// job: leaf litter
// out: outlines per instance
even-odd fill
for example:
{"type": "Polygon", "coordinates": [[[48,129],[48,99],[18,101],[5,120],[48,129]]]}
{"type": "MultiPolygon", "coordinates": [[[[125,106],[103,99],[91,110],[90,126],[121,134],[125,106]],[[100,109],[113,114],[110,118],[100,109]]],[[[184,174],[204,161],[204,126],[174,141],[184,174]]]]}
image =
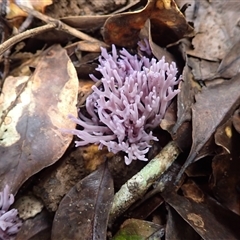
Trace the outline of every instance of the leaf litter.
{"type": "MultiPolygon", "coordinates": [[[[224,238],[239,239],[239,205],[239,115],[240,97],[239,90],[239,15],[240,3],[235,1],[191,1],[191,6],[185,1],[148,0],[141,1],[101,1],[97,9],[85,2],[80,6],[74,1],[67,7],[63,1],[56,2],[44,1],[37,5],[32,5],[32,1],[11,1],[10,12],[2,15],[0,22],[2,30],[0,49],[1,54],[0,63],[1,90],[0,101],[0,191],[8,184],[17,201],[13,207],[19,210],[23,223],[17,235],[11,236],[16,239],[58,239],[129,239],[134,236],[138,239],[172,239],[176,237],[187,239],[220,239],[224,238]],[[160,60],[164,54],[167,62],[176,62],[181,80],[179,84],[180,92],[169,105],[164,118],[159,126],[154,129],[153,133],[160,141],[151,142],[151,148],[146,157],[148,162],[134,161],[127,167],[124,162],[125,152],[113,154],[106,148],[100,149],[94,144],[75,148],[71,140],[79,140],[74,136],[64,133],[62,129],[74,129],[76,125],[67,118],[69,114],[76,116],[86,108],[86,100],[92,93],[92,85],[102,89],[101,83],[96,85],[89,77],[89,73],[101,80],[101,75],[96,70],[99,63],[98,58],[103,46],[111,54],[111,44],[116,44],[118,53],[124,46],[130,54],[137,54],[139,59],[147,55],[138,44],[139,40],[149,45],[150,56],[160,60]],[[159,155],[163,170],[159,175],[152,175],[151,165],[159,155]],[[168,153],[167,142],[175,149],[168,153]],[[24,218],[22,213],[23,209],[28,209],[24,218]],[[28,201],[29,196],[37,201],[28,201]]],[[[1,2],[1,10],[7,7],[1,2]]]]}

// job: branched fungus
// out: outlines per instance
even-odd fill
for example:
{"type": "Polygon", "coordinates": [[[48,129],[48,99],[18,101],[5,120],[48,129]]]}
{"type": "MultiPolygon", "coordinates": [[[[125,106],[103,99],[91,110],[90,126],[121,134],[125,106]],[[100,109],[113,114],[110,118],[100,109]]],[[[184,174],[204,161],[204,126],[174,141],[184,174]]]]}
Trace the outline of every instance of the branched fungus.
{"type": "Polygon", "coordinates": [[[21,227],[22,223],[18,216],[18,211],[17,209],[13,209],[9,210],[9,207],[13,204],[14,200],[14,198],[13,194],[10,194],[10,190],[8,185],[6,185],[4,189],[0,194],[0,239],[5,240],[13,239],[14,237],[13,236],[18,232],[21,227]]]}
{"type": "MultiPolygon", "coordinates": [[[[151,140],[157,141],[158,140],[153,134],[151,130],[159,125],[171,100],[175,97],[179,90],[175,88],[179,81],[176,77],[177,71],[176,65],[173,61],[171,64],[165,62],[164,57],[159,61],[145,57],[139,59],[137,55],[132,55],[125,49],[121,50],[119,55],[114,44],[112,47],[112,54],[108,54],[106,49],[102,48],[102,52],[99,58],[99,65],[97,69],[102,75],[101,79],[102,83],[101,87],[92,86],[93,92],[86,100],[86,114],[81,111],[78,119],[72,116],[69,117],[82,128],[81,129],[70,130],[71,133],[78,136],[79,141],[76,141],[76,146],[82,146],[91,143],[99,144],[100,149],[105,145],[110,152],[116,153],[122,151],[126,153],[125,159],[125,163],[129,164],[134,160],[140,160],[147,161],[145,155],[149,150],[151,140]]],[[[95,82],[100,80],[92,76],[90,76],[95,82]]]]}

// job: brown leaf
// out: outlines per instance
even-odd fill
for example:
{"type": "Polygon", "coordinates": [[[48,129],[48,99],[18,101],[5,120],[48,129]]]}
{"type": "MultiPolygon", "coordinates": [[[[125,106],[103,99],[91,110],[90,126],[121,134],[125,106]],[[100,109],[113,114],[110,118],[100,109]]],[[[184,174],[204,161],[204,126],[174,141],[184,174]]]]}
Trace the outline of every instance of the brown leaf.
{"type": "Polygon", "coordinates": [[[185,18],[178,8],[174,0],[169,1],[163,0],[149,0],[145,8],[139,11],[127,13],[118,14],[109,18],[105,23],[103,29],[103,38],[107,44],[115,44],[120,46],[131,47],[135,46],[139,38],[139,34],[140,30],[144,27],[145,22],[150,18],[151,22],[153,41],[162,46],[175,42],[181,38],[192,35],[193,33],[193,29],[187,22],[185,18]]]}
{"type": "Polygon", "coordinates": [[[201,238],[193,229],[193,228],[187,224],[175,210],[167,205],[168,212],[166,228],[165,238],[166,240],[189,239],[200,240],[201,238]]]}
{"type": "Polygon", "coordinates": [[[213,179],[213,192],[215,196],[219,201],[222,204],[232,211],[240,215],[239,202],[240,198],[239,197],[239,193],[238,186],[240,182],[240,174],[239,176],[240,168],[239,159],[240,153],[239,142],[240,138],[239,134],[234,130],[231,137],[232,145],[231,154],[222,155],[222,154],[215,156],[212,162],[213,176],[212,181],[213,179]]]}
{"type": "MultiPolygon", "coordinates": [[[[193,5],[193,11],[191,15],[190,21],[194,21],[195,30],[197,34],[192,41],[193,46],[193,50],[189,50],[186,52],[190,55],[207,60],[212,61],[218,61],[224,57],[231,47],[231,41],[228,41],[230,37],[228,33],[231,32],[226,30],[226,25],[225,23],[229,21],[223,17],[226,13],[225,8],[220,11],[218,7],[214,6],[216,1],[208,2],[210,1],[204,1],[199,0],[190,3],[193,5]]],[[[239,16],[236,13],[235,17],[239,16]]]]}
{"type": "Polygon", "coordinates": [[[192,110],[193,114],[192,118],[193,124],[193,131],[192,136],[193,142],[191,150],[189,155],[178,176],[178,180],[188,166],[197,159],[199,159],[199,155],[203,147],[208,142],[215,132],[218,126],[222,124],[227,119],[231,116],[239,103],[240,99],[240,87],[239,83],[240,75],[239,73],[238,75],[229,81],[224,81],[208,87],[201,90],[203,91],[196,96],[196,102],[193,106],[192,110]]]}
{"type": "Polygon", "coordinates": [[[19,17],[26,17],[27,15],[27,13],[21,10],[18,6],[18,4],[21,5],[27,6],[39,11],[44,12],[45,7],[52,4],[52,0],[18,0],[16,5],[16,1],[12,0],[8,1],[10,2],[8,8],[8,12],[6,17],[7,19],[11,19],[19,17]]]}
{"type": "Polygon", "coordinates": [[[106,234],[108,217],[114,194],[113,181],[106,163],[97,170],[77,183],[62,200],[56,213],[53,224],[52,235],[53,240],[69,239],[76,240],[80,239],[83,240],[99,240],[106,239],[106,234]]]}
{"type": "Polygon", "coordinates": [[[72,139],[71,135],[62,134],[60,128],[74,128],[75,124],[70,121],[67,116],[70,113],[76,116],[77,114],[76,109],[78,81],[75,69],[67,55],[65,50],[58,45],[54,45],[43,53],[35,70],[31,77],[20,77],[16,78],[12,77],[7,78],[3,88],[2,99],[0,107],[1,118],[0,129],[0,151],[1,155],[0,164],[0,184],[2,188],[7,184],[11,187],[12,191],[15,193],[23,183],[31,176],[42,169],[56,162],[63,154],[66,150],[72,139]]]}
{"type": "Polygon", "coordinates": [[[91,42],[86,40],[82,40],[69,45],[65,47],[65,48],[70,56],[71,54],[76,53],[81,53],[82,51],[89,52],[100,53],[101,51],[101,47],[105,47],[106,48],[107,46],[100,42],[91,42]]]}
{"type": "Polygon", "coordinates": [[[215,138],[215,142],[217,145],[222,147],[225,154],[230,154],[232,150],[232,118],[230,118],[227,122],[218,127],[214,136],[215,138]]]}
{"type": "Polygon", "coordinates": [[[219,62],[209,61],[202,59],[191,57],[189,55],[188,59],[187,64],[192,70],[192,73],[194,77],[195,80],[202,81],[210,79],[215,78],[216,73],[219,65],[219,62]]]}
{"type": "Polygon", "coordinates": [[[175,42],[182,38],[186,37],[190,37],[194,36],[194,32],[192,27],[188,23],[176,4],[174,0],[156,0],[155,6],[152,11],[150,17],[152,29],[152,38],[154,42],[161,46],[165,46],[175,42]]]}
{"type": "Polygon", "coordinates": [[[167,203],[172,206],[185,221],[204,239],[235,239],[237,240],[240,233],[239,227],[240,221],[240,217],[223,207],[217,202],[203,193],[193,182],[188,182],[182,189],[186,197],[181,196],[177,194],[173,191],[166,190],[162,195],[167,203]]]}
{"type": "Polygon", "coordinates": [[[234,113],[232,119],[233,119],[232,122],[233,120],[233,125],[235,129],[239,134],[240,132],[240,108],[238,108],[234,113]]]}
{"type": "Polygon", "coordinates": [[[177,105],[178,106],[177,111],[178,118],[176,123],[172,130],[172,133],[175,134],[180,126],[185,122],[187,121],[191,121],[192,115],[192,109],[191,109],[194,102],[194,97],[196,93],[200,90],[200,86],[193,80],[193,76],[188,66],[185,66],[183,72],[182,77],[183,81],[179,83],[179,87],[181,90],[177,97],[178,100],[177,105]]]}
{"type": "Polygon", "coordinates": [[[99,15],[95,16],[89,15],[85,15],[83,16],[72,16],[61,18],[60,20],[70,26],[74,28],[77,28],[81,30],[95,30],[101,28],[104,24],[107,19],[113,15],[99,15]]]}
{"type": "Polygon", "coordinates": [[[217,75],[224,78],[231,78],[238,74],[240,70],[240,41],[238,41],[231,49],[223,59],[217,71],[217,75]]]}
{"type": "Polygon", "coordinates": [[[139,34],[141,29],[143,28],[146,21],[149,17],[151,13],[151,11],[154,5],[155,0],[149,0],[148,3],[145,8],[139,11],[134,12],[120,13],[108,18],[104,24],[102,32],[104,40],[107,44],[115,44],[121,46],[129,47],[131,46],[135,46],[137,42],[139,39],[139,34]]]}
{"type": "MultiPolygon", "coordinates": [[[[137,202],[137,207],[135,207],[131,213],[127,215],[131,218],[140,219],[142,219],[143,220],[150,216],[157,208],[163,204],[163,198],[159,195],[161,194],[157,194],[152,197],[148,199],[145,199],[143,198],[140,203],[139,207],[137,202]]],[[[133,206],[134,208],[134,205],[133,206]]]]}
{"type": "Polygon", "coordinates": [[[46,240],[50,240],[51,238],[50,234],[51,230],[52,220],[52,216],[45,210],[42,211],[42,212],[37,215],[33,218],[31,218],[25,221],[24,222],[22,226],[15,239],[16,240],[33,240],[31,239],[39,240],[43,239],[46,240]]]}

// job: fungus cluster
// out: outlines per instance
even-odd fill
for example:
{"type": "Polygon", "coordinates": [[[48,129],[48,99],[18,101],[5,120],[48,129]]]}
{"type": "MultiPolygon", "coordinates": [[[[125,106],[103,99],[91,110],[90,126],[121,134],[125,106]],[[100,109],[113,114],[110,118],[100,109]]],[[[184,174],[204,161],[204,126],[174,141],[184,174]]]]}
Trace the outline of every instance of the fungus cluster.
{"type": "Polygon", "coordinates": [[[0,239],[5,240],[7,240],[12,239],[15,234],[17,234],[20,229],[22,225],[22,223],[18,216],[18,211],[17,209],[13,209],[9,210],[9,207],[13,204],[14,200],[14,198],[13,194],[10,194],[10,190],[8,185],[6,185],[4,189],[0,194],[0,239]]]}
{"type": "Polygon", "coordinates": [[[79,129],[69,130],[68,132],[78,136],[79,140],[75,142],[77,146],[81,146],[91,143],[98,144],[100,149],[105,145],[110,152],[116,153],[122,151],[126,153],[125,158],[125,162],[128,166],[133,160],[140,160],[147,161],[146,154],[151,146],[150,142],[159,140],[153,135],[152,130],[159,125],[171,100],[178,94],[179,90],[175,88],[179,81],[176,77],[177,73],[176,64],[173,62],[170,64],[166,62],[164,57],[159,61],[154,58],[150,59],[144,56],[140,58],[136,55],[132,55],[126,49],[122,49],[119,54],[113,44],[111,54],[108,54],[107,50],[102,48],[101,55],[99,58],[99,64],[96,70],[102,74],[102,78],[98,79],[91,74],[91,78],[95,81],[101,80],[102,84],[99,88],[92,86],[93,93],[87,98],[85,111],[79,111],[79,118],[69,116],[74,122],[80,126],[79,129]]]}

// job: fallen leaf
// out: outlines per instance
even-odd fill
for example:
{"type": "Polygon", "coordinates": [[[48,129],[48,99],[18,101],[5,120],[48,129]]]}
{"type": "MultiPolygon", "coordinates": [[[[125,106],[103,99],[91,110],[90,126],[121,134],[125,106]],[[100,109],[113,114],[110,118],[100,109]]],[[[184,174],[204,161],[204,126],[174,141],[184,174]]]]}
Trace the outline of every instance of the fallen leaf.
{"type": "MultiPolygon", "coordinates": [[[[163,204],[163,198],[159,195],[161,194],[156,194],[156,195],[148,199],[145,199],[143,198],[140,203],[141,203],[139,206],[135,207],[131,213],[127,215],[131,218],[137,219],[141,219],[143,220],[150,216],[155,210],[163,204]]],[[[138,202],[137,206],[139,204],[138,202]]],[[[134,205],[133,206],[134,208],[134,205]]]]}
{"type": "Polygon", "coordinates": [[[78,239],[85,240],[99,240],[106,239],[106,234],[108,217],[114,194],[113,181],[107,166],[107,164],[103,164],[99,169],[92,173],[77,183],[62,200],[55,215],[52,231],[52,239],[55,240],[67,239],[78,240],[78,239]]]}
{"type": "Polygon", "coordinates": [[[161,46],[165,46],[169,44],[174,43],[181,39],[185,37],[194,37],[194,32],[192,26],[189,25],[185,17],[179,9],[177,5],[174,0],[156,0],[155,5],[152,11],[150,16],[152,31],[152,38],[155,43],[161,46]]]}
{"type": "Polygon", "coordinates": [[[231,142],[232,148],[230,154],[219,154],[215,156],[212,162],[212,190],[214,195],[222,205],[226,207],[240,216],[239,201],[239,192],[238,187],[240,180],[240,174],[239,176],[240,168],[239,161],[240,151],[239,144],[240,136],[235,130],[232,133],[231,142]]]}
{"type": "Polygon", "coordinates": [[[227,78],[231,78],[238,74],[240,71],[240,41],[238,41],[230,50],[223,59],[219,66],[218,70],[217,71],[217,75],[218,77],[227,78]]]}
{"type": "Polygon", "coordinates": [[[194,97],[196,93],[200,90],[200,88],[199,84],[194,81],[193,76],[189,67],[185,66],[183,70],[182,76],[182,80],[179,84],[179,87],[181,90],[177,97],[177,120],[175,125],[172,130],[172,133],[175,134],[179,128],[183,123],[187,121],[191,121],[192,117],[192,106],[194,102],[194,97]]]}
{"type": "Polygon", "coordinates": [[[192,69],[192,73],[195,81],[200,81],[209,80],[216,77],[215,76],[219,65],[219,62],[212,61],[208,61],[206,60],[193,57],[189,56],[187,59],[187,65],[192,69]]]}
{"type": "Polygon", "coordinates": [[[136,45],[138,40],[139,40],[139,35],[140,31],[144,26],[145,23],[150,16],[152,8],[153,8],[155,0],[149,0],[147,4],[144,9],[134,12],[120,13],[108,18],[105,23],[103,27],[102,33],[104,40],[107,44],[114,44],[120,46],[128,47],[136,45]]]}
{"type": "Polygon", "coordinates": [[[231,121],[233,121],[233,125],[235,129],[239,134],[240,132],[240,109],[239,108],[234,112],[233,116],[233,120],[231,121]]]}
{"type": "Polygon", "coordinates": [[[60,20],[70,26],[81,30],[93,30],[91,31],[98,29],[102,27],[107,19],[114,15],[99,15],[95,16],[89,15],[85,15],[83,16],[72,16],[61,18],[60,20]]]}
{"type": "Polygon", "coordinates": [[[43,12],[46,7],[52,4],[52,0],[17,0],[19,1],[13,0],[9,0],[8,12],[6,16],[7,19],[11,19],[19,17],[26,17],[28,14],[19,8],[18,5],[21,5],[32,8],[38,11],[43,12]]]}
{"type": "Polygon", "coordinates": [[[212,2],[204,1],[198,1],[192,2],[194,10],[192,15],[190,21],[194,21],[194,25],[196,34],[192,41],[193,46],[193,50],[188,50],[186,54],[200,58],[211,61],[218,61],[223,58],[231,47],[231,42],[229,41],[229,37],[228,33],[225,28],[225,22],[222,17],[224,15],[220,12],[218,12],[218,9],[213,6],[212,2]]]}
{"type": "Polygon", "coordinates": [[[74,128],[75,124],[70,121],[67,116],[70,113],[77,117],[77,110],[75,106],[77,101],[78,80],[75,69],[67,55],[65,50],[59,45],[54,45],[43,53],[32,76],[30,77],[8,77],[5,82],[1,97],[0,114],[1,112],[0,135],[0,150],[1,154],[0,165],[0,186],[3,188],[6,184],[10,185],[13,193],[16,193],[20,186],[30,177],[44,168],[56,162],[64,153],[72,140],[72,136],[61,133],[60,129],[74,128]]]}
{"type": "Polygon", "coordinates": [[[181,38],[189,36],[193,36],[193,29],[187,22],[184,16],[180,11],[177,6],[174,0],[166,1],[168,0],[149,0],[147,4],[144,9],[134,12],[125,13],[117,14],[107,19],[103,27],[103,31],[102,32],[104,40],[107,44],[115,44],[120,46],[131,47],[136,45],[139,38],[139,34],[148,18],[151,20],[152,36],[154,42],[162,46],[175,42],[181,38]]]}
{"type": "Polygon", "coordinates": [[[187,197],[179,195],[173,191],[166,190],[161,194],[166,202],[177,211],[177,212],[198,234],[204,239],[235,239],[237,240],[240,233],[239,227],[240,221],[240,217],[229,210],[223,207],[219,203],[202,192],[195,183],[191,181],[184,187],[184,193],[187,197]]]}
{"type": "Polygon", "coordinates": [[[226,154],[230,154],[232,150],[232,118],[228,119],[229,120],[217,128],[215,135],[214,134],[215,139],[215,143],[223,148],[223,152],[226,154]]]}
{"type": "Polygon", "coordinates": [[[167,221],[166,228],[165,239],[167,240],[180,239],[178,238],[184,239],[188,239],[201,240],[201,238],[187,222],[171,207],[167,205],[168,214],[167,215],[167,221]]]}
{"type": "Polygon", "coordinates": [[[192,116],[193,128],[192,137],[193,141],[192,146],[190,153],[179,174],[177,179],[179,179],[185,170],[190,164],[198,159],[204,146],[210,139],[213,135],[218,127],[223,123],[231,116],[238,105],[240,100],[240,87],[239,82],[240,74],[239,74],[229,81],[224,81],[208,87],[203,87],[202,92],[196,95],[196,102],[192,108],[192,116]]]}

